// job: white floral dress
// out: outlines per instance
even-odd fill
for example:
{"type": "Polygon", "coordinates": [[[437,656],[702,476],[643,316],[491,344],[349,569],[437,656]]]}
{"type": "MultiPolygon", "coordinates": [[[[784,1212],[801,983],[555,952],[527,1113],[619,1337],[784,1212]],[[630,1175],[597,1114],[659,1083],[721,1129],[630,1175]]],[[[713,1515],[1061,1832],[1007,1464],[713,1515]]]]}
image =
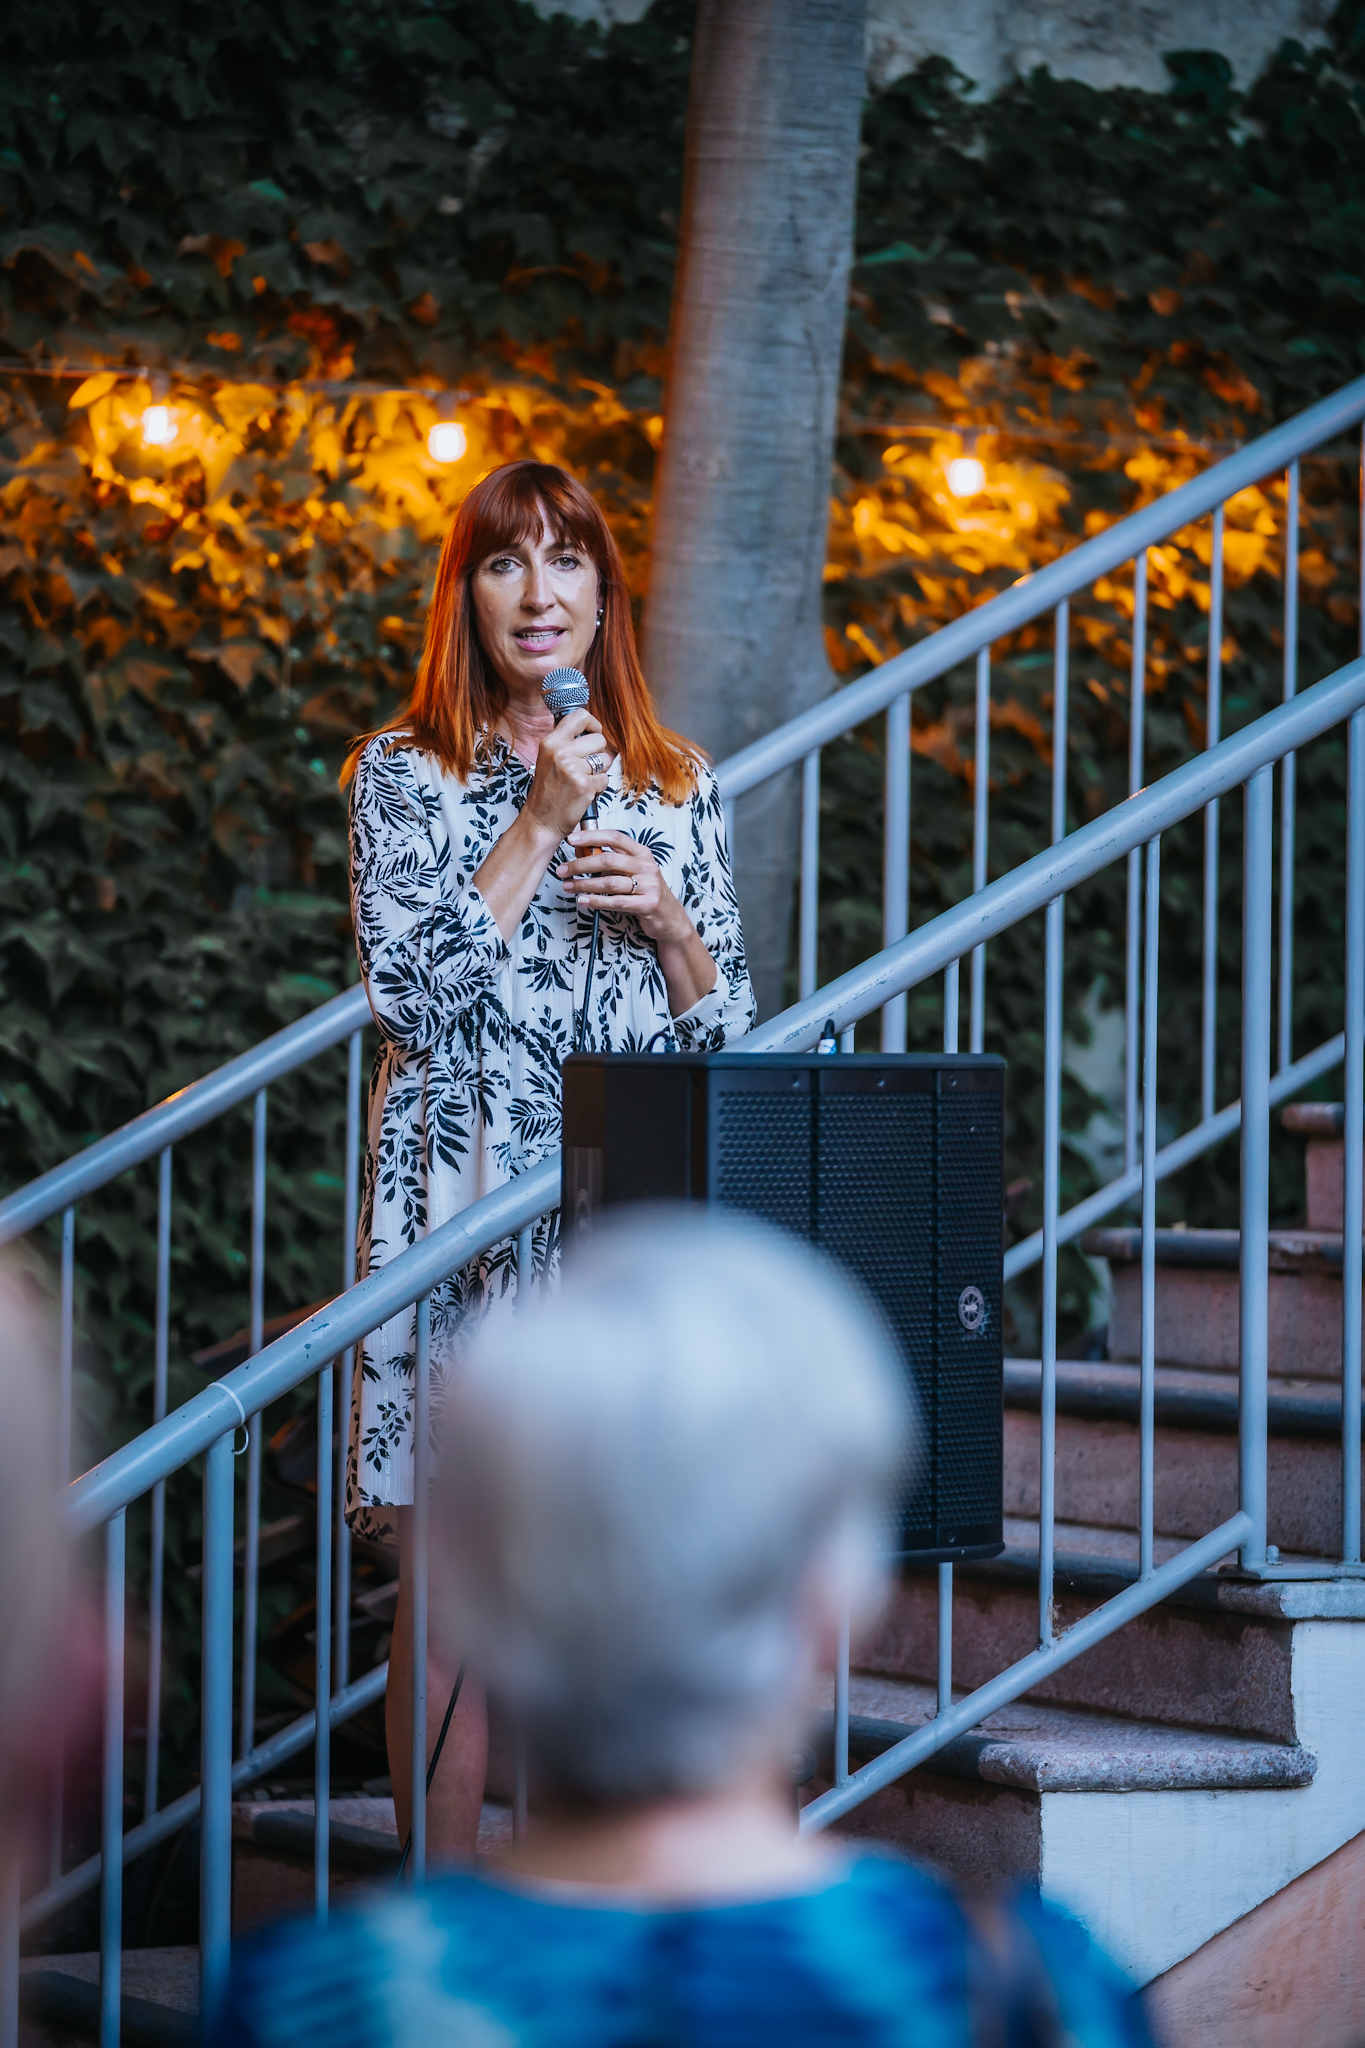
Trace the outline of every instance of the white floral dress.
{"type": "MultiPolygon", "coordinates": [[[[472,878],[526,801],[533,775],[501,738],[484,744],[467,783],[446,774],[431,757],[382,736],[368,743],[357,764],[350,813],[351,885],[360,970],[382,1041],[372,1081],[358,1245],[359,1273],[366,1275],[556,1148],[561,1128],[561,1064],[570,1049],[585,982],[591,922],[552,872],[570,852],[565,846],[544,876],[511,943],[505,941],[472,878]]],[[[593,1049],[640,1050],[667,1028],[683,1050],[717,1050],[749,1030],[755,1014],[715,777],[702,769],[694,795],[679,807],[623,792],[614,762],[598,817],[647,846],[718,964],[716,986],[684,1015],[672,1019],[656,949],[631,918],[603,912],[587,1042],[593,1049]]],[[[414,1309],[372,1332],[358,1353],[351,1409],[346,1512],[353,1525],[379,1535],[392,1521],[382,1510],[413,1499],[414,1309]]],[[[433,1291],[431,1348],[434,1384],[449,1362],[460,1323],[516,1294],[515,1241],[494,1246],[433,1291]]],[[[558,1214],[535,1226],[535,1269],[552,1271],[557,1259],[558,1214]]]]}

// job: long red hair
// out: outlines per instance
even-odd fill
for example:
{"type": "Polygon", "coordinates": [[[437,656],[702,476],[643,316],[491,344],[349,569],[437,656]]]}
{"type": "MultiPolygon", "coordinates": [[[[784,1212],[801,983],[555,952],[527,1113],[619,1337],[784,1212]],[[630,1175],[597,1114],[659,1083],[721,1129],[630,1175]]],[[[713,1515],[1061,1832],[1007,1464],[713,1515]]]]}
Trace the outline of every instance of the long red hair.
{"type": "MultiPolygon", "coordinates": [[[[584,663],[593,712],[621,763],[623,786],[640,795],[653,783],[665,801],[679,805],[694,791],[701,750],[659,723],[637,655],[624,568],[618,547],[596,502],[577,478],[555,465],[521,459],[490,472],[464,498],[445,540],[438,565],[418,677],[408,705],[383,730],[395,733],[395,746],[410,746],[434,756],[448,773],[468,779],[484,732],[490,734],[506,704],[508,691],[485,656],[478,637],[470,587],[472,571],[492,554],[542,534],[542,508],[555,538],[587,554],[597,568],[602,619],[584,663]]],[[[362,738],[348,761],[343,780],[349,779],[362,738]]]]}

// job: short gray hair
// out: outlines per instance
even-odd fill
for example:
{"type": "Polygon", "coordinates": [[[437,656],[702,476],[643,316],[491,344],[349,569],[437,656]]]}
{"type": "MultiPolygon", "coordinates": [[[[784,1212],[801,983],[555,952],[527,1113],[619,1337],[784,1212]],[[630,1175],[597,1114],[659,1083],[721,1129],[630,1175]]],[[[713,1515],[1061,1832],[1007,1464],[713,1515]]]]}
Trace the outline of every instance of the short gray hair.
{"type": "Polygon", "coordinates": [[[594,1795],[649,1796],[713,1786],[798,1732],[804,1711],[813,1580],[834,1600],[866,1602],[878,1582],[876,1556],[894,1474],[903,1469],[910,1415],[890,1340],[874,1309],[819,1251],[735,1214],[659,1208],[600,1225],[569,1250],[560,1291],[520,1314],[490,1318],[451,1384],[442,1426],[443,1515],[449,1535],[448,1614],[455,1641],[525,1728],[536,1767],[550,1783],[594,1795]]]}

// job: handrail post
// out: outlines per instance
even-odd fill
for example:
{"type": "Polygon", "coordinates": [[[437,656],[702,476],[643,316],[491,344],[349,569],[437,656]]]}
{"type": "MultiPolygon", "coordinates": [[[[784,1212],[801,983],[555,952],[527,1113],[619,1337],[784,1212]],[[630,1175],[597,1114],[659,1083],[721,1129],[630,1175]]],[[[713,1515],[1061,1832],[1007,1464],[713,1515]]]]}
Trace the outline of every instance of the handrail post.
{"type": "Polygon", "coordinates": [[[100,2048],[119,2048],[121,2013],[121,1980],[123,1877],[122,1839],[123,1817],[126,1509],[121,1509],[106,1523],[105,1542],[103,1783],[102,1788],[102,1857],[100,1927],[100,2048]]]}
{"type": "Polygon", "coordinates": [[[1362,1203],[1365,1143],[1365,712],[1357,712],[1348,723],[1348,756],[1344,1098],[1343,1295],[1343,1347],[1342,1430],[1343,1434],[1342,1553],[1344,1563],[1361,1562],[1361,1384],[1362,1342],[1362,1235],[1365,1225],[1362,1203]]]}
{"type": "Polygon", "coordinates": [[[214,1440],[204,1459],[201,1716],[200,1897],[200,2024],[209,2035],[226,1982],[231,1936],[232,1669],[233,1613],[233,1430],[214,1440]]]}
{"type": "MultiPolygon", "coordinates": [[[[152,1817],[158,1802],[162,1671],[164,1592],[165,1481],[158,1481],[151,1491],[150,1570],[148,1616],[147,1719],[144,1788],[144,1819],[152,1817]]],[[[159,1156],[158,1187],[157,1262],[153,1399],[153,1424],[161,1421],[166,1413],[168,1389],[170,1257],[171,1241],[172,1148],[167,1146],[159,1156]]]]}
{"type": "Polygon", "coordinates": [[[314,1782],[315,1814],[314,1841],[315,1868],[314,1901],[316,1918],[327,1919],[329,1898],[331,1593],[332,1539],[331,1485],[333,1466],[333,1366],[328,1363],[317,1374],[315,1661],[315,1737],[314,1782]]]}
{"type": "Polygon", "coordinates": [[[1160,900],[1160,836],[1147,844],[1143,1008],[1143,1103],[1142,1116],[1140,1413],[1139,1566],[1141,1578],[1150,1577],[1154,1569],[1155,1338],[1156,1312],[1155,1266],[1157,1111],[1159,922],[1160,900]]]}
{"type": "Polygon", "coordinates": [[[803,998],[813,993],[817,984],[819,862],[820,750],[815,749],[803,761],[802,784],[798,972],[798,993],[803,998]]]}
{"type": "MultiPolygon", "coordinates": [[[[1125,989],[1124,1169],[1131,1172],[1136,1166],[1138,1145],[1139,1049],[1139,940],[1141,909],[1141,851],[1135,847],[1128,854],[1125,989]]],[[[1129,793],[1132,797],[1143,787],[1145,740],[1145,652],[1148,564],[1145,549],[1134,562],[1134,612],[1131,643],[1129,793]]]]}
{"type": "MultiPolygon", "coordinates": [[[[1278,1028],[1277,1068],[1282,1071],[1292,1063],[1292,1048],[1296,803],[1296,756],[1288,752],[1281,762],[1281,833],[1280,862],[1278,1028]]],[[[1300,471],[1297,459],[1289,464],[1286,476],[1286,528],[1284,582],[1283,701],[1289,702],[1297,692],[1300,471]]]]}
{"type": "Polygon", "coordinates": [[[1047,904],[1045,916],[1044,1123],[1043,1249],[1041,1342],[1038,1636],[1040,1648],[1050,1645],[1054,1638],[1055,1458],[1058,1241],[1063,980],[1064,898],[1058,895],[1047,904]]]}
{"type": "MultiPolygon", "coordinates": [[[[1201,1120],[1208,1120],[1215,1112],[1217,1059],[1218,900],[1219,882],[1219,802],[1216,798],[1204,808],[1203,987],[1201,1017],[1201,1120]]],[[[1214,514],[1212,532],[1208,658],[1207,665],[1205,752],[1216,747],[1221,736],[1221,654],[1223,615],[1225,509],[1221,504],[1214,514]]]]}
{"type": "MultiPolygon", "coordinates": [[[[979,893],[986,885],[988,867],[990,716],[990,647],[980,649],[977,657],[975,703],[975,738],[973,772],[973,894],[979,893]]],[[[984,1029],[986,946],[978,945],[971,953],[969,1048],[975,1055],[983,1050],[984,1029]]]]}
{"type": "MultiPolygon", "coordinates": [[[[246,1756],[255,1745],[255,1725],[262,1437],[261,1416],[249,1418],[244,1533],[240,1723],[239,1752],[246,1756]]],[[[257,1090],[253,1105],[249,1355],[254,1357],[263,1347],[264,1308],[267,1090],[257,1090]]]]}
{"type": "Polygon", "coordinates": [[[425,1294],[416,1304],[415,1379],[413,1424],[414,1438],[413,1546],[412,1555],[411,1801],[412,1884],[422,1886],[426,1873],[426,1797],[427,1729],[430,1394],[430,1296],[425,1294]]]}
{"type": "Polygon", "coordinates": [[[1240,1249],[1239,1505],[1251,1520],[1252,1532],[1240,1548],[1242,1566],[1252,1570],[1265,1566],[1267,1530],[1269,1103],[1272,1004],[1271,984],[1273,769],[1269,764],[1253,773],[1245,786],[1242,1023],[1240,1249]]]}
{"type": "MultiPolygon", "coordinates": [[[[896,698],[887,708],[884,815],[883,946],[890,946],[906,935],[909,925],[910,735],[910,701],[908,692],[896,698]]],[[[901,992],[882,1006],[881,1044],[883,1052],[904,1053],[907,1042],[907,996],[901,992]]]]}
{"type": "MultiPolygon", "coordinates": [[[[335,1688],[339,1693],[349,1684],[351,1568],[350,1535],[345,1512],[350,1408],[354,1377],[355,1347],[348,1347],[337,1360],[335,1404],[337,1446],[334,1491],[335,1547],[335,1688]]],[[[362,1032],[355,1031],[348,1042],[345,1145],[342,1266],[342,1287],[345,1292],[355,1283],[358,1204],[362,1032]]]]}

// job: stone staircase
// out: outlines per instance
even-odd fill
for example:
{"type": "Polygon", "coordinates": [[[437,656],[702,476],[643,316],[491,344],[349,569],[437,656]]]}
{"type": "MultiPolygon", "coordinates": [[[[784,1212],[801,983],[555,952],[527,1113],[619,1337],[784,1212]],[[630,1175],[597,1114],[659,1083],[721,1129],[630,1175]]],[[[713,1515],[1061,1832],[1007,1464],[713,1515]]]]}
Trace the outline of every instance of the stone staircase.
{"type": "MultiPolygon", "coordinates": [[[[1271,1234],[1269,1523],[1283,1562],[1306,1576],[1258,1583],[1241,1576],[1232,1556],[847,1816],[843,1831],[892,1842],[970,1886],[1017,1878],[1074,1910],[1139,1982],[1168,2048],[1276,2048],[1293,2038],[1294,2048],[1358,2048],[1365,2039],[1365,1750],[1358,1733],[1365,1687],[1365,1580],[1307,1576],[1340,1549],[1341,1111],[1312,1104],[1285,1111],[1286,1127],[1308,1137],[1308,1216],[1305,1228],[1271,1234]]],[[[1237,1232],[1179,1229],[1157,1233],[1156,1560],[1160,1562],[1237,1509],[1237,1232]]],[[[1055,1626],[1061,1632],[1137,1577],[1140,1232],[1116,1228],[1089,1234],[1083,1248],[1110,1261],[1112,1304],[1107,1360],[1058,1362],[1055,1626]]],[[[1006,1551],[1000,1559],[957,1569],[953,1650],[954,1697],[970,1692],[1036,1646],[1040,1365],[1012,1360],[1005,1380],[1006,1551]]],[[[850,1695],[850,1763],[871,1759],[934,1714],[938,1589],[933,1572],[905,1570],[877,1630],[856,1648],[850,1695]]],[[[810,1797],[829,1785],[832,1717],[810,1797]]]]}

